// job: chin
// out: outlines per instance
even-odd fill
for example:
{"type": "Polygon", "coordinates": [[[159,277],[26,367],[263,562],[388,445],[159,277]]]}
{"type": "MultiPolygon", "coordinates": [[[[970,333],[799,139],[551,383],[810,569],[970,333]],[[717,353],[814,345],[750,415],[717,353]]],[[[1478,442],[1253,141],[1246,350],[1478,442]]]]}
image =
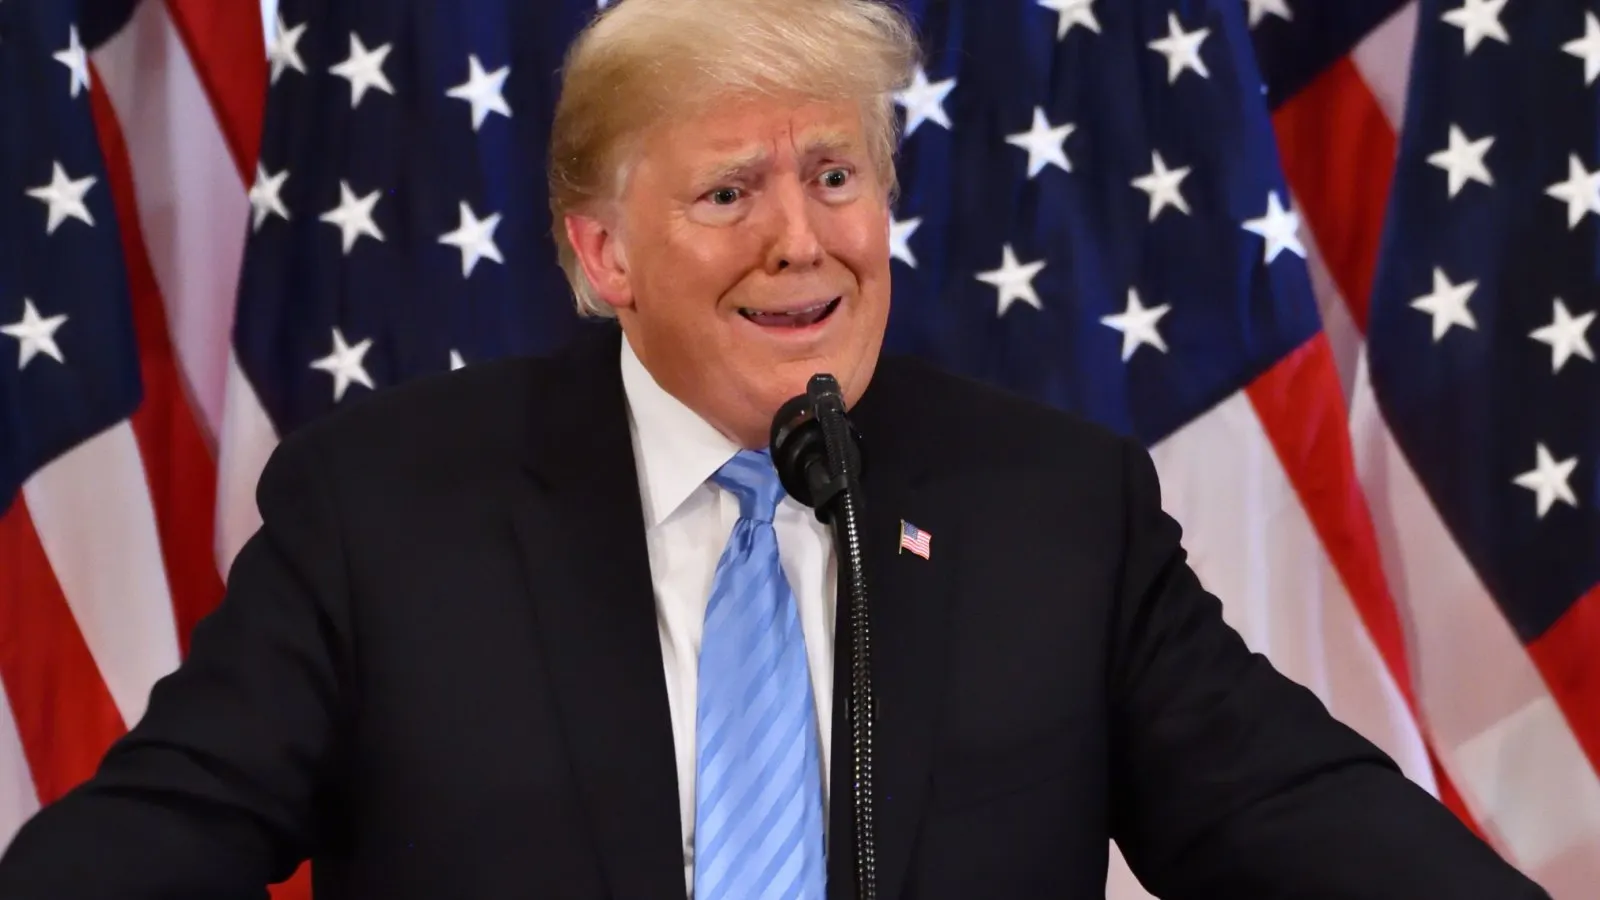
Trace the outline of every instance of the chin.
{"type": "Polygon", "coordinates": [[[831,375],[838,382],[846,410],[853,408],[864,393],[872,375],[872,366],[865,361],[857,361],[851,364],[835,365],[819,360],[814,366],[796,366],[791,373],[766,393],[764,406],[770,407],[770,415],[775,415],[779,408],[795,396],[806,394],[811,377],[822,372],[831,375]]]}
{"type": "Polygon", "coordinates": [[[773,410],[776,413],[776,407],[794,396],[806,393],[811,378],[818,374],[830,374],[843,385],[852,380],[848,372],[844,372],[834,361],[826,359],[817,359],[782,363],[775,367],[775,379],[766,392],[769,400],[776,400],[773,410]]]}

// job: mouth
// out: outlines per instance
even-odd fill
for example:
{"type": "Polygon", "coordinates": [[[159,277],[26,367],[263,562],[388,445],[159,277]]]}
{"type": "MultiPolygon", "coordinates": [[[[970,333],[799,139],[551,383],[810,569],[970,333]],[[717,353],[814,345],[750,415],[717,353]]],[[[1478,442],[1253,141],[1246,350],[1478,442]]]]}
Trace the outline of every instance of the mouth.
{"type": "Polygon", "coordinates": [[[817,325],[828,319],[837,309],[842,301],[842,297],[835,298],[800,309],[781,312],[770,312],[741,307],[739,311],[742,316],[753,323],[767,328],[784,329],[800,329],[817,325]]]}

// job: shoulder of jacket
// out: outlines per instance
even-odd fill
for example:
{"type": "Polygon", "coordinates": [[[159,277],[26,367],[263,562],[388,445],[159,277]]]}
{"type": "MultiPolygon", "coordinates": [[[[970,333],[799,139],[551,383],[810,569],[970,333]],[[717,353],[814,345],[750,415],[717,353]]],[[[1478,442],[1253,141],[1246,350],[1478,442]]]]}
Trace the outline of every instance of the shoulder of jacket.
{"type": "Polygon", "coordinates": [[[896,419],[917,432],[916,439],[973,463],[980,461],[1000,466],[1041,467],[1117,464],[1129,449],[1130,439],[1110,428],[1079,415],[967,376],[952,373],[914,357],[886,357],[874,378],[882,378],[882,399],[897,409],[896,419]]]}

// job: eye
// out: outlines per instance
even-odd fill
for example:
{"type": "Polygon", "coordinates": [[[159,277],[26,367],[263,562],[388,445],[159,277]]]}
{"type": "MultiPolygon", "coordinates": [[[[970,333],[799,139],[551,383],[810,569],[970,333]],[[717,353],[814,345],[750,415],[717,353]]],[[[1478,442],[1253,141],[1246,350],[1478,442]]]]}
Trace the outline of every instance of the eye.
{"type": "Polygon", "coordinates": [[[726,187],[713,190],[707,196],[714,205],[728,205],[736,202],[739,198],[739,189],[731,187],[726,187]]]}
{"type": "Polygon", "coordinates": [[[843,187],[848,181],[851,173],[848,169],[842,168],[835,168],[827,171],[821,176],[824,186],[831,188],[836,188],[843,187]]]}

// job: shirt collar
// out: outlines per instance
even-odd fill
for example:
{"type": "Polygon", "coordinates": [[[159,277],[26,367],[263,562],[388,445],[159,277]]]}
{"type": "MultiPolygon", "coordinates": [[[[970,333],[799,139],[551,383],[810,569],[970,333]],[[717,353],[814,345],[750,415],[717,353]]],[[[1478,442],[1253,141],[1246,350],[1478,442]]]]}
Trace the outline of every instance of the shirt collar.
{"type": "Polygon", "coordinates": [[[646,527],[653,528],[671,516],[684,502],[739,450],[739,446],[662,388],[634,353],[630,343],[624,336],[621,354],[621,373],[626,396],[646,527]]]}

